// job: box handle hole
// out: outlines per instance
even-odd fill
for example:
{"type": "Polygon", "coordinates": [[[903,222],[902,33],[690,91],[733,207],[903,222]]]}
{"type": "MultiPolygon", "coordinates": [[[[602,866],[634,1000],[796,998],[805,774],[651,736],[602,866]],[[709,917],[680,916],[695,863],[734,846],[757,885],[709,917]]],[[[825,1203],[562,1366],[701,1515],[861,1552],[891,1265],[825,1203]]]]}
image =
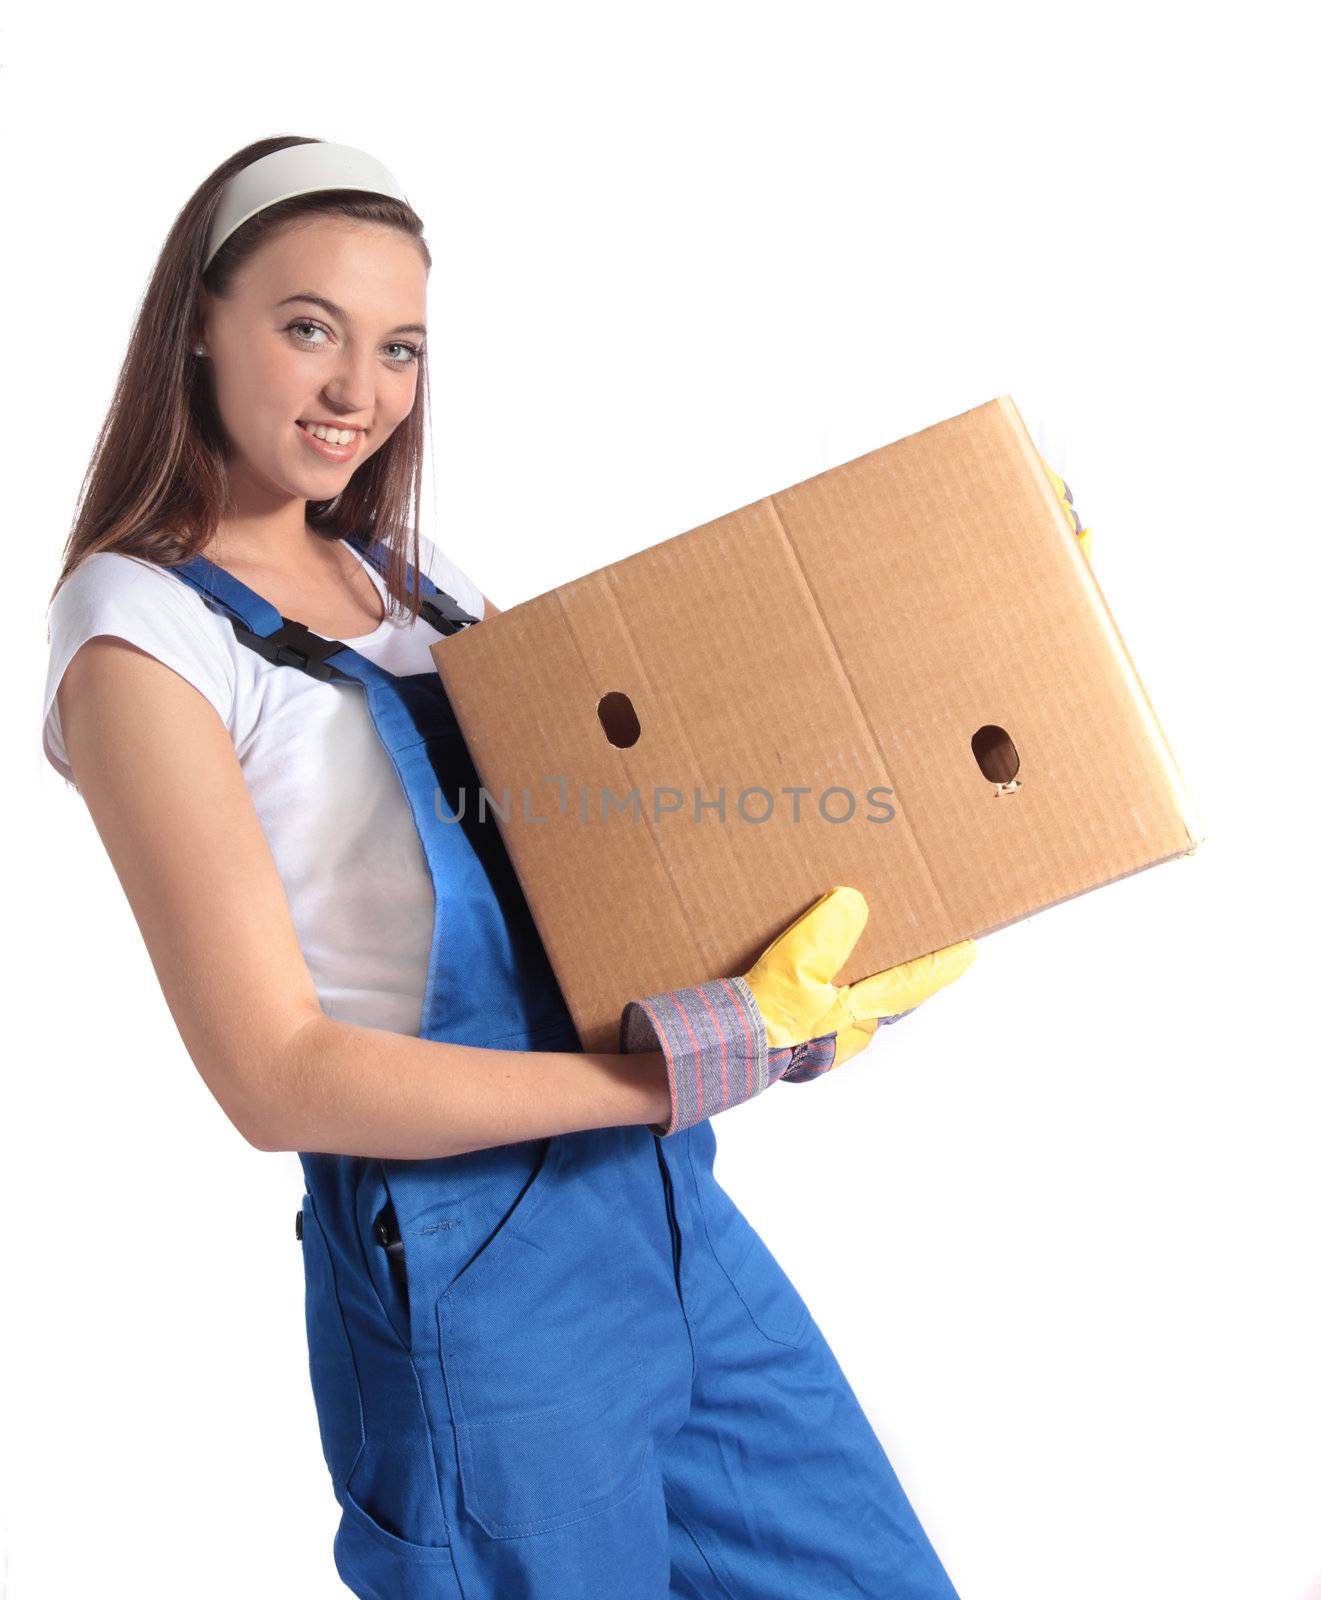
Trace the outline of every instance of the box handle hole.
{"type": "Polygon", "coordinates": [[[597,713],[606,736],[612,745],[621,748],[628,748],[635,744],[640,736],[640,725],[636,712],[628,695],[622,692],[610,691],[598,701],[597,713]]]}
{"type": "Polygon", "coordinates": [[[990,724],[980,727],[972,736],[971,747],[979,768],[985,778],[996,787],[997,793],[1011,792],[1019,787],[1018,776],[1021,761],[1012,739],[1005,729],[997,725],[990,724]]]}

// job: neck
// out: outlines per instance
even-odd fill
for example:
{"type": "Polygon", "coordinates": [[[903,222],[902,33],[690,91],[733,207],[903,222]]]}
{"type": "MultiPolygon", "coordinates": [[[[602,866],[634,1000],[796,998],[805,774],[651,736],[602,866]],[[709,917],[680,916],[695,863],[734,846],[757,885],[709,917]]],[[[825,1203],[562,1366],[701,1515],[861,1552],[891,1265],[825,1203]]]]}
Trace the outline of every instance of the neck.
{"type": "Polygon", "coordinates": [[[339,542],[315,531],[306,522],[306,501],[292,502],[289,514],[231,515],[223,517],[205,548],[205,555],[220,564],[237,563],[287,573],[308,573],[339,564],[332,546],[339,542]]]}

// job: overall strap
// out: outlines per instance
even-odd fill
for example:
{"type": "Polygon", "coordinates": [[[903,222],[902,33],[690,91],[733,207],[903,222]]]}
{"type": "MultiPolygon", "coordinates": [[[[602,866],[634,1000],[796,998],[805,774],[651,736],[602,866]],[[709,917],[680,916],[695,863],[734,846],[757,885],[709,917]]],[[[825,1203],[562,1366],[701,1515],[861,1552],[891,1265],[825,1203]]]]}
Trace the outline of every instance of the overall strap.
{"type": "Polygon", "coordinates": [[[329,641],[307,629],[303,623],[283,617],[275,607],[236,578],[201,555],[166,570],[195,590],[211,609],[228,618],[239,641],[274,664],[292,666],[322,680],[358,681],[335,666],[331,658],[349,649],[339,641],[329,641]]]}
{"type": "MultiPolygon", "coordinates": [[[[167,570],[196,591],[206,604],[229,620],[239,641],[273,664],[291,666],[321,680],[355,682],[379,674],[390,676],[339,640],[327,640],[296,620],[284,617],[273,605],[215,563],[200,555],[167,570]]],[[[478,622],[426,576],[409,565],[405,575],[407,592],[414,593],[414,577],[423,598],[419,610],[425,621],[446,636],[478,622]]],[[[382,542],[356,536],[349,541],[383,575],[388,558],[388,547],[382,542]]]]}
{"type": "MultiPolygon", "coordinates": [[[[480,620],[466,612],[451,595],[440,589],[424,572],[407,563],[405,573],[405,585],[408,593],[414,593],[414,577],[422,599],[418,612],[434,629],[444,635],[450,635],[480,620]]],[[[387,544],[366,535],[352,535],[347,539],[381,574],[385,575],[389,552],[387,544]]]]}

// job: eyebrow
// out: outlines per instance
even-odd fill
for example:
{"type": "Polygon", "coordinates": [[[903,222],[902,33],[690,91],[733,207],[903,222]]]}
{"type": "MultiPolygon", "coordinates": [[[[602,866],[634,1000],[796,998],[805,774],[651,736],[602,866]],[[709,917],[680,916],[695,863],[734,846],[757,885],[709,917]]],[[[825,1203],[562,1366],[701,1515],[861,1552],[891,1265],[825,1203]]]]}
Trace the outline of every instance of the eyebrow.
{"type": "MultiPolygon", "coordinates": [[[[275,306],[277,310],[291,302],[304,301],[318,305],[331,315],[345,322],[352,320],[347,312],[325,297],[314,293],[300,292],[285,297],[275,306]]],[[[402,324],[389,331],[393,334],[409,332],[425,335],[427,329],[421,324],[402,324]]]]}

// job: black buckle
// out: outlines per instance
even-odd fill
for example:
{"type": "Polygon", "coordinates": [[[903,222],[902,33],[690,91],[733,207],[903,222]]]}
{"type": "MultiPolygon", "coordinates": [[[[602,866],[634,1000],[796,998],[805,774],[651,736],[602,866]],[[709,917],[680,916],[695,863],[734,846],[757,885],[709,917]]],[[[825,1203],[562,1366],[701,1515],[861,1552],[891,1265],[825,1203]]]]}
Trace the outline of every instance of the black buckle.
{"type": "Polygon", "coordinates": [[[282,626],[267,637],[256,634],[231,617],[233,628],[241,643],[253,649],[266,660],[277,665],[289,665],[321,680],[349,679],[349,675],[329,663],[326,658],[344,648],[342,641],[327,640],[313,633],[301,622],[281,617],[282,626]]]}
{"type": "Polygon", "coordinates": [[[481,620],[466,612],[455,599],[438,588],[435,593],[422,599],[419,606],[419,614],[437,631],[444,635],[453,634],[481,620]]]}

